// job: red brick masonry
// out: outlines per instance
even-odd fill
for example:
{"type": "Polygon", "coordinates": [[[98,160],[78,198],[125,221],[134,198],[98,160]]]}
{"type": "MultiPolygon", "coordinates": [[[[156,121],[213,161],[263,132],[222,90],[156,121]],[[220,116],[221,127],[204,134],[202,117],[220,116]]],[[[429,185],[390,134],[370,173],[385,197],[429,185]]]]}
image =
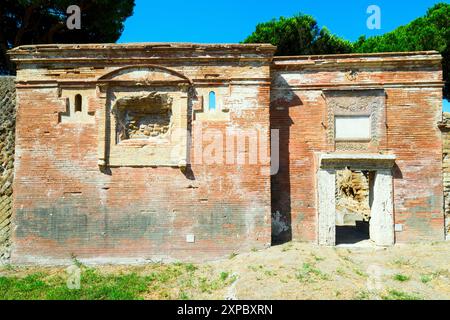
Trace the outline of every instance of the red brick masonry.
{"type": "MultiPolygon", "coordinates": [[[[17,64],[17,110],[12,263],[66,263],[74,256],[87,262],[127,263],[177,259],[198,261],[216,259],[232,253],[262,248],[274,241],[287,240],[315,241],[317,232],[317,193],[316,186],[317,156],[325,152],[385,153],[397,155],[394,171],[394,201],[395,223],[403,225],[403,230],[396,233],[396,242],[431,240],[442,240],[444,236],[441,133],[437,125],[442,116],[442,83],[441,56],[434,52],[272,58],[275,47],[268,45],[133,44],[122,45],[58,45],[24,46],[11,50],[10,55],[17,64]],[[155,103],[153,99],[169,97],[171,104],[170,130],[183,129],[187,132],[176,139],[153,130],[164,142],[121,141],[115,130],[121,123],[114,109],[131,95],[155,103]],[[340,99],[365,102],[373,112],[373,139],[367,142],[342,142],[334,140],[333,102],[340,99]],[[279,169],[276,175],[270,176],[270,163],[263,158],[270,154],[269,129],[279,129],[279,169]],[[230,141],[256,130],[257,138],[249,136],[241,150],[236,144],[222,153],[210,146],[224,146],[230,141]],[[288,228],[274,236],[271,231],[271,214],[277,212],[288,228]],[[73,109],[77,93],[81,95],[83,110],[77,114],[73,109]],[[211,90],[216,94],[216,110],[207,110],[211,90]],[[167,153],[174,148],[181,152],[173,158],[167,153]],[[252,158],[255,143],[259,152],[255,162],[252,158]],[[370,104],[374,96],[382,105],[370,104]],[[155,94],[157,98],[148,98],[149,93],[155,94]],[[235,161],[240,155],[245,162],[235,161]]],[[[133,108],[135,99],[124,108],[133,108]]]]}

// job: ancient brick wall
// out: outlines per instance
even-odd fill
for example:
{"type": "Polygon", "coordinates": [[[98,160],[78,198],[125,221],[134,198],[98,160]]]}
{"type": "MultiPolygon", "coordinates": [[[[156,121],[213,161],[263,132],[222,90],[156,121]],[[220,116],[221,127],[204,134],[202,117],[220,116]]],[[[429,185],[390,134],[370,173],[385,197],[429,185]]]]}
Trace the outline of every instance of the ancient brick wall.
{"type": "Polygon", "coordinates": [[[248,160],[254,154],[249,148],[259,145],[256,155],[268,155],[270,143],[255,144],[250,136],[239,150],[236,144],[229,149],[223,149],[226,142],[256,131],[258,142],[268,137],[269,119],[270,61],[275,48],[269,45],[197,45],[144,44],[140,45],[98,45],[22,47],[12,52],[12,57],[18,64],[18,119],[17,124],[14,232],[14,248],[11,259],[14,263],[66,263],[73,255],[86,262],[142,262],[163,259],[206,260],[227,256],[231,253],[270,245],[270,162],[248,160]],[[154,112],[128,108],[146,101],[152,105],[165,97],[171,103],[170,138],[166,141],[167,132],[153,137],[145,132],[155,124],[154,112]],[[216,96],[215,111],[209,108],[209,94],[212,90],[216,96]],[[122,107],[133,113],[122,116],[122,107]],[[155,138],[151,144],[147,144],[145,137],[155,138]],[[181,151],[172,159],[172,150],[181,151]],[[243,158],[244,162],[236,163],[237,158],[243,158]],[[176,138],[175,128],[181,136],[176,138]]]}
{"type": "Polygon", "coordinates": [[[445,226],[446,236],[450,241],[450,113],[444,111],[443,116],[443,120],[440,126],[442,131],[443,141],[443,176],[444,198],[444,202],[445,226]]]}
{"type": "Polygon", "coordinates": [[[0,79],[0,263],[9,260],[11,241],[10,242],[11,225],[12,201],[12,183],[13,183],[15,131],[15,90],[14,77],[1,76],[0,79]]]}
{"type": "Polygon", "coordinates": [[[272,211],[278,212],[291,229],[278,235],[283,241],[292,238],[296,240],[313,241],[317,240],[317,175],[319,155],[327,152],[362,153],[382,153],[393,154],[397,157],[393,173],[394,220],[399,226],[395,234],[396,241],[443,240],[442,158],[441,135],[437,123],[441,120],[442,96],[442,75],[439,54],[429,53],[325,56],[289,58],[274,58],[272,71],[271,106],[271,126],[280,130],[281,141],[279,173],[272,178],[272,211]],[[337,113],[351,115],[369,115],[371,120],[371,140],[343,142],[334,139],[334,118],[337,113]]]}
{"type": "Polygon", "coordinates": [[[442,136],[437,124],[441,120],[442,78],[439,55],[433,52],[416,53],[275,58],[272,62],[273,47],[269,45],[140,44],[136,45],[73,45],[26,46],[11,51],[12,58],[18,64],[17,95],[19,101],[16,145],[13,250],[11,257],[14,263],[66,263],[74,256],[87,262],[140,262],[163,259],[207,260],[225,256],[233,252],[261,248],[273,242],[289,240],[316,241],[318,208],[317,197],[318,158],[325,153],[383,153],[396,155],[393,173],[394,209],[397,241],[441,240],[443,235],[442,136]],[[370,117],[370,140],[343,141],[335,139],[335,115],[362,115],[370,117]],[[279,130],[279,171],[271,177],[267,156],[270,151],[269,128],[279,130]]]}

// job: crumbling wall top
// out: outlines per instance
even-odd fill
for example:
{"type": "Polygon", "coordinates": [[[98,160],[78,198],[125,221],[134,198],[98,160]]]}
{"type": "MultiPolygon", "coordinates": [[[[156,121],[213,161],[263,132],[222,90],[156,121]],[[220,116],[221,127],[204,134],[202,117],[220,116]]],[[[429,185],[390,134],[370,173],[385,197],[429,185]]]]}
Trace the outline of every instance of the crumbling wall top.
{"type": "Polygon", "coordinates": [[[418,66],[433,66],[440,68],[442,57],[437,51],[419,51],[415,52],[393,52],[371,53],[343,54],[320,55],[300,56],[282,56],[274,57],[273,62],[273,67],[281,69],[299,69],[322,68],[340,66],[345,66],[352,67],[364,65],[365,66],[394,66],[399,68],[413,65],[418,66]]]}
{"type": "Polygon", "coordinates": [[[219,59],[270,60],[275,52],[276,47],[269,44],[207,44],[185,43],[144,43],[112,44],[61,44],[29,45],[19,46],[8,51],[12,61],[16,62],[19,66],[24,63],[34,63],[75,62],[98,61],[121,62],[124,60],[157,58],[174,59],[200,59],[204,60],[219,59]]]}

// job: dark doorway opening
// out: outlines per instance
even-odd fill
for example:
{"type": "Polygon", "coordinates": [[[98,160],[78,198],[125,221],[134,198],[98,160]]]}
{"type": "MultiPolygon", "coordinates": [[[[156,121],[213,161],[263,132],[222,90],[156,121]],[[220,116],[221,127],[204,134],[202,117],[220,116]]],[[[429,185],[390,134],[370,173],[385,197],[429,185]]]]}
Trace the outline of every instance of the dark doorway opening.
{"type": "Polygon", "coordinates": [[[354,226],[350,225],[351,226],[336,226],[336,245],[343,244],[354,244],[362,241],[369,240],[370,236],[369,235],[369,222],[363,221],[356,221],[354,226]]]}

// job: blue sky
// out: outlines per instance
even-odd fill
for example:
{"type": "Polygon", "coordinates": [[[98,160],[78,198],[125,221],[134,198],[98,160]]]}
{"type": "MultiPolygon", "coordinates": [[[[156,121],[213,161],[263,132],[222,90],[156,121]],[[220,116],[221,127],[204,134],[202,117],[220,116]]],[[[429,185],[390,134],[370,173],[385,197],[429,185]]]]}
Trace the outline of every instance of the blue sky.
{"type": "MultiPolygon", "coordinates": [[[[254,29],[257,23],[284,16],[291,16],[300,12],[314,16],[318,22],[320,26],[327,26],[333,33],[350,40],[355,40],[361,35],[372,36],[390,31],[424,14],[429,7],[438,2],[450,2],[441,0],[349,0],[345,1],[321,0],[219,0],[212,1],[199,0],[136,0],[134,15],[126,21],[124,31],[118,42],[189,42],[212,43],[237,43],[245,39],[254,29]],[[367,28],[366,23],[368,15],[366,11],[369,5],[378,5],[381,10],[381,30],[371,30],[367,28]]],[[[450,105],[447,101],[444,107],[445,111],[450,111],[450,105]]]]}

